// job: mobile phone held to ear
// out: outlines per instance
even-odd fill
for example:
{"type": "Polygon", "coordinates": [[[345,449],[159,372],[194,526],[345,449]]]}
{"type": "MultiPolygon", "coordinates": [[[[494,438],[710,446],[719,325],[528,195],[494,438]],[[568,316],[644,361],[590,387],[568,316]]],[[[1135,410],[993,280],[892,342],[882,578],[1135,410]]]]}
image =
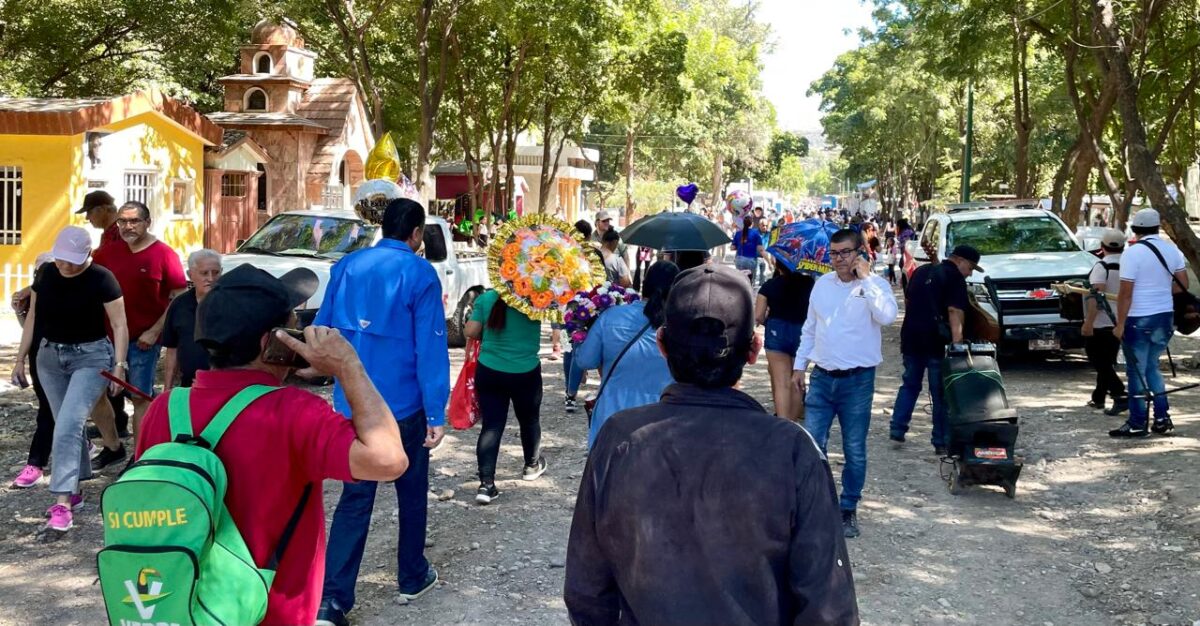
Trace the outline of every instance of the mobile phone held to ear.
{"type": "Polygon", "coordinates": [[[277,328],[272,330],[262,356],[263,362],[267,364],[286,366],[292,368],[305,368],[310,365],[307,361],[278,338],[277,332],[282,331],[298,341],[304,342],[305,338],[303,332],[299,330],[286,328],[277,328]]]}
{"type": "MultiPolygon", "coordinates": [[[[865,251],[860,250],[857,258],[866,260],[870,263],[870,258],[869,254],[865,251]]],[[[856,277],[861,278],[865,278],[862,276],[860,276],[857,267],[856,263],[853,268],[853,272],[856,277]]]]}

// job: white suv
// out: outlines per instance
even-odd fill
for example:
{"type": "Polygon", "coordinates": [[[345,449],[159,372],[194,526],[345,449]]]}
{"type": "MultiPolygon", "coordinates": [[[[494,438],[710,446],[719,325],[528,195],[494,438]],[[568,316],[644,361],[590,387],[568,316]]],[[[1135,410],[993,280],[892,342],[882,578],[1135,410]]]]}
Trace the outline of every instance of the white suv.
{"type": "Polygon", "coordinates": [[[904,270],[906,277],[922,264],[946,258],[956,245],[972,245],[982,254],[980,265],[987,271],[975,273],[967,279],[973,314],[968,314],[968,330],[975,338],[990,341],[1008,351],[1040,351],[1082,347],[1081,322],[1068,321],[1059,315],[1058,294],[1048,287],[1054,282],[1085,280],[1097,258],[1084,251],[1063,222],[1051,212],[1037,208],[1037,200],[970,203],[950,206],[948,212],[930,215],[918,239],[906,244],[904,270]]]}

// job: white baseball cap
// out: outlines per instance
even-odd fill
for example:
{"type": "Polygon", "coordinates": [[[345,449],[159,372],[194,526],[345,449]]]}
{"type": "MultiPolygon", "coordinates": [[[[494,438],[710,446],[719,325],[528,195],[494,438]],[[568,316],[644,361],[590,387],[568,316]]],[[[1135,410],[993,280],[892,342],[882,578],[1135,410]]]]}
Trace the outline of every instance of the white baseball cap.
{"type": "Polygon", "coordinates": [[[1135,214],[1130,222],[1130,226],[1140,228],[1155,227],[1159,227],[1161,223],[1158,211],[1152,208],[1146,208],[1140,210],[1135,214]]]}
{"type": "Polygon", "coordinates": [[[91,251],[91,239],[89,233],[80,226],[66,226],[57,236],[51,252],[54,260],[67,262],[77,265],[81,265],[85,263],[91,251]]]}
{"type": "Polygon", "coordinates": [[[1112,250],[1118,250],[1123,248],[1126,244],[1126,237],[1121,231],[1109,228],[1104,231],[1102,235],[1101,242],[1102,247],[1112,250]]]}
{"type": "Polygon", "coordinates": [[[611,220],[612,218],[611,214],[606,210],[602,209],[596,213],[595,220],[597,222],[611,220]]]}

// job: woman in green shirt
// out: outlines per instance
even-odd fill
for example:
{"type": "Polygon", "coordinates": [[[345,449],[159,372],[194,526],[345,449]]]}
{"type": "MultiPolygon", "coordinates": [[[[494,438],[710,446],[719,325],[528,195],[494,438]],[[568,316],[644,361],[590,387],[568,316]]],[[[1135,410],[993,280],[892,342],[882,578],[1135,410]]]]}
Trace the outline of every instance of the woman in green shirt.
{"type": "Polygon", "coordinates": [[[520,437],[524,454],[523,480],[532,481],[544,474],[547,465],[540,453],[540,406],[542,399],[542,380],[539,357],[541,324],[507,305],[495,290],[489,290],[478,297],[470,320],[464,330],[468,337],[481,339],[479,360],[475,375],[475,387],[480,409],[482,427],[476,449],[481,484],[476,495],[476,503],[488,504],[500,494],[495,485],[495,470],[502,436],[506,425],[510,402],[520,427],[520,437]]]}

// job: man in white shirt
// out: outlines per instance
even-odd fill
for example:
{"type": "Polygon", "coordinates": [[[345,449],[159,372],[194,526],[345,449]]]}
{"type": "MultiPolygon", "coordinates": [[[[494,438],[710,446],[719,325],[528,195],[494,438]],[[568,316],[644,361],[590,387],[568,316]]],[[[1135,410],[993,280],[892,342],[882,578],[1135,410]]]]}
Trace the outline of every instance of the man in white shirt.
{"type": "MultiPolygon", "coordinates": [[[[1115,370],[1116,358],[1121,346],[1120,341],[1113,334],[1114,323],[1105,309],[1099,305],[1095,298],[1087,297],[1085,301],[1085,318],[1081,332],[1085,339],[1085,350],[1088,360],[1096,371],[1096,383],[1087,406],[1103,411],[1108,397],[1113,398],[1113,406],[1105,412],[1109,415],[1118,415],[1128,409],[1128,400],[1125,394],[1125,387],[1115,370]]],[[[1118,295],[1120,282],[1120,260],[1126,243],[1124,233],[1114,229],[1108,229],[1102,234],[1101,247],[1102,260],[1095,265],[1088,276],[1089,284],[1103,294],[1118,295]]]]}
{"type": "Polygon", "coordinates": [[[873,273],[861,234],[851,229],[842,229],[831,235],[830,258],[835,271],[818,278],[812,291],[807,319],[803,327],[800,346],[795,357],[793,380],[805,397],[805,426],[824,452],[835,415],[840,424],[845,465],[842,474],[842,493],[840,499],[845,537],[851,538],[859,535],[856,511],[866,477],[867,455],[866,440],[870,422],[876,367],[881,361],[881,328],[896,321],[897,304],[888,283],[873,273]],[[811,362],[814,366],[812,376],[806,386],[806,369],[811,362]]]}
{"type": "Polygon", "coordinates": [[[1117,313],[1114,336],[1121,341],[1125,356],[1130,401],[1128,421],[1119,428],[1108,432],[1113,437],[1144,437],[1148,435],[1147,385],[1153,394],[1154,423],[1150,430],[1158,434],[1166,434],[1173,429],[1164,382],[1159,367],[1159,360],[1174,330],[1173,293],[1187,288],[1186,260],[1177,247],[1159,238],[1160,216],[1154,209],[1142,209],[1136,213],[1129,224],[1137,239],[1122,256],[1117,313]]]}

